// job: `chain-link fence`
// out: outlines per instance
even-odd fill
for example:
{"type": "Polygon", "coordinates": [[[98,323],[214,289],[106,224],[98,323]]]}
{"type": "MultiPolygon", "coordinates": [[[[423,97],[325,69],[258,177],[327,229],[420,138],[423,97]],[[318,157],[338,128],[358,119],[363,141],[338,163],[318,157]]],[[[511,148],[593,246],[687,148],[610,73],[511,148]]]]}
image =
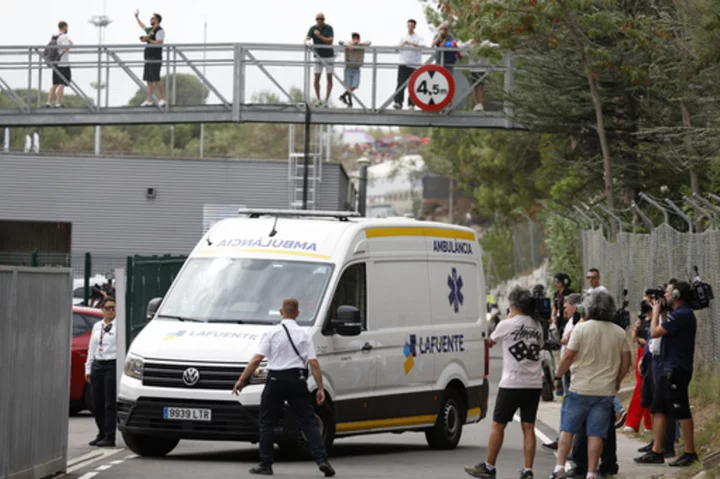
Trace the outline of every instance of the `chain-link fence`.
{"type": "MultiPolygon", "coordinates": [[[[586,230],[581,233],[583,264],[585,270],[595,267],[601,271],[603,285],[620,301],[624,290],[628,290],[629,309],[635,313],[647,288],[661,286],[670,279],[691,280],[695,278],[694,267],[698,268],[702,281],[711,284],[716,292],[720,292],[720,231],[712,229],[701,233],[683,233],[677,231],[667,224],[662,224],[649,234],[619,233],[615,241],[608,241],[601,230],[586,230]]],[[[696,358],[701,362],[720,362],[720,297],[712,302],[710,308],[696,312],[698,327],[696,346],[696,358]]]]}

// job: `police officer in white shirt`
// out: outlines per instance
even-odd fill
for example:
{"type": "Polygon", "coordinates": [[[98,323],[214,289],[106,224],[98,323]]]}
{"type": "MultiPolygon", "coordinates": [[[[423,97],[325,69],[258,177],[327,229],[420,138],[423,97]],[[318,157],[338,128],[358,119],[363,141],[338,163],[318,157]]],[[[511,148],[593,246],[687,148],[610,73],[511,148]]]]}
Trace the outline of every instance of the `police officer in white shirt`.
{"type": "Polygon", "coordinates": [[[116,303],[114,298],[106,297],[101,306],[104,314],[104,319],[94,324],[89,344],[85,372],[86,382],[91,383],[95,418],[98,429],[98,433],[95,439],[88,444],[92,446],[105,447],[115,447],[116,425],[116,370],[117,348],[117,334],[115,321],[116,313],[116,303]]]}
{"type": "Polygon", "coordinates": [[[260,437],[259,446],[260,464],[250,470],[251,474],[272,475],[273,454],[274,448],[273,433],[286,401],[292,410],[296,418],[298,426],[303,432],[320,470],[327,477],[335,476],[335,471],[327,461],[327,452],[314,413],[310,394],[307,386],[308,365],[317,385],[316,398],[318,405],[323,405],[325,398],[322,374],[310,335],[295,322],[299,314],[298,300],[291,298],[284,300],[281,311],[282,322],[263,335],[256,353],[233,388],[233,394],[238,395],[264,359],[267,358],[268,378],[262,394],[260,412],[260,437]]]}

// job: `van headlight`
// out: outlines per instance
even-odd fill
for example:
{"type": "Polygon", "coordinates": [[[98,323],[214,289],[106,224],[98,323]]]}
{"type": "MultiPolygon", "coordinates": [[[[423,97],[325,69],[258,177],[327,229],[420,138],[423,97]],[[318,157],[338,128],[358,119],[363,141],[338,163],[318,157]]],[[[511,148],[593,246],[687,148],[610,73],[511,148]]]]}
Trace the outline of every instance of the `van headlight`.
{"type": "Polygon", "coordinates": [[[266,362],[262,362],[253,374],[252,382],[263,383],[267,380],[268,373],[267,364],[266,362]]]}
{"type": "Polygon", "coordinates": [[[129,354],[126,359],[124,370],[125,375],[135,379],[142,380],[143,377],[144,361],[143,359],[137,356],[129,354]]]}

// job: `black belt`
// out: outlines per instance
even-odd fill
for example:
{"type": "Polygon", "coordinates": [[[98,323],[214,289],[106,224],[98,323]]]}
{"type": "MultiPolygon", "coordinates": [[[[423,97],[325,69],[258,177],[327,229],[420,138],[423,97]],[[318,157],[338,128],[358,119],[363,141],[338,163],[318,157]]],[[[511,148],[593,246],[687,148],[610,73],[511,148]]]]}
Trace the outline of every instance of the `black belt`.
{"type": "Polygon", "coordinates": [[[290,368],[292,369],[280,370],[268,370],[268,378],[274,378],[280,381],[296,381],[300,379],[307,379],[308,375],[307,369],[303,368],[290,368]]]}
{"type": "Polygon", "coordinates": [[[109,363],[116,363],[117,360],[115,359],[110,359],[108,360],[96,360],[92,362],[97,363],[104,364],[109,363]]]}

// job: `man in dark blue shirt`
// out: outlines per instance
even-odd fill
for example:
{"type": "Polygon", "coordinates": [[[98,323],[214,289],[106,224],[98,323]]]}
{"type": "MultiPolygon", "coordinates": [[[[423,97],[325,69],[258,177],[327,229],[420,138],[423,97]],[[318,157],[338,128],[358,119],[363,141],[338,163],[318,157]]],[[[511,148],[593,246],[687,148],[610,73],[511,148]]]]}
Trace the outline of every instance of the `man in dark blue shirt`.
{"type": "Polygon", "coordinates": [[[652,450],[635,460],[639,463],[649,463],[660,464],[664,462],[663,453],[663,439],[666,433],[668,416],[679,419],[685,446],[685,453],[669,465],[677,467],[689,466],[698,460],[694,445],[694,425],[689,403],[688,388],[693,373],[695,342],[697,323],[695,316],[689,305],[691,297],[691,286],[688,282],[670,280],[665,295],[665,301],[670,310],[664,321],[660,321],[662,301],[653,301],[653,313],[650,334],[653,338],[662,338],[661,352],[659,358],[661,362],[660,375],[655,385],[652,404],[654,445],[652,450]]]}

